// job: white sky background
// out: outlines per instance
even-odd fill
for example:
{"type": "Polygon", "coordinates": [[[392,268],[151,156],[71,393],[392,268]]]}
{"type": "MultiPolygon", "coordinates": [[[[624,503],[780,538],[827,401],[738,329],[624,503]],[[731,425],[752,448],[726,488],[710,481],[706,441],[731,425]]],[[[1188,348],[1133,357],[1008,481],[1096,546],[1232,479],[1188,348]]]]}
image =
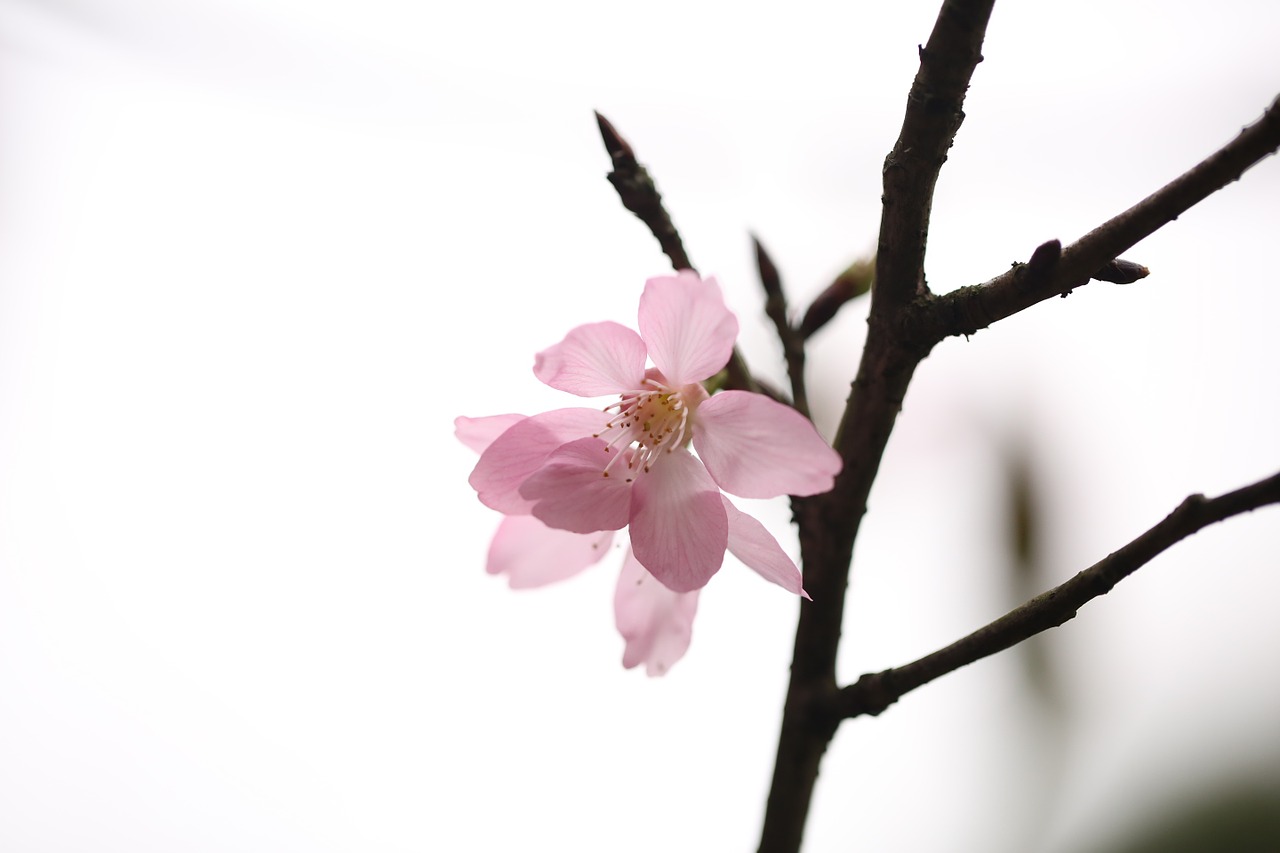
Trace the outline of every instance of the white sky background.
{"type": "MultiPolygon", "coordinates": [[[[743,325],[742,348],[760,374],[781,377],[752,271],[747,230],[764,238],[800,306],[854,256],[874,246],[883,162],[937,3],[855,4],[491,4],[5,0],[0,1],[0,848],[7,851],[754,850],[772,763],[796,603],[731,563],[704,592],[691,654],[664,680],[622,670],[610,609],[616,560],[553,589],[515,594],[482,570],[495,521],[465,484],[473,457],[451,438],[454,415],[544,410],[568,403],[531,376],[532,355],[583,321],[633,321],[642,280],[668,269],[653,240],[615,201],[590,110],[608,114],[652,169],[699,268],[719,276],[743,325]]],[[[1096,283],[933,353],[910,391],[860,541],[841,672],[846,679],[918,657],[1008,609],[998,461],[1018,434],[1031,445],[1051,503],[1044,585],[1065,579],[1155,523],[1189,492],[1220,493],[1280,470],[1278,164],[1272,159],[1127,254],[1154,274],[1128,288],[1096,283]]],[[[1057,797],[1038,785],[1053,775],[1017,656],[983,662],[909,696],[882,717],[847,723],[825,760],[807,850],[1067,850],[1244,762],[1280,762],[1279,517],[1274,509],[1220,525],[1177,547],[1050,637],[1071,719],[1057,797]]],[[[1068,242],[1188,168],[1258,116],[1280,87],[1280,9],[1272,2],[1213,3],[999,4],[935,207],[927,273],[938,291],[987,279],[1053,236],[1068,242]]],[[[817,338],[809,361],[821,428],[830,434],[857,358],[862,305],[817,338]]],[[[780,502],[759,512],[795,553],[780,502]]]]}

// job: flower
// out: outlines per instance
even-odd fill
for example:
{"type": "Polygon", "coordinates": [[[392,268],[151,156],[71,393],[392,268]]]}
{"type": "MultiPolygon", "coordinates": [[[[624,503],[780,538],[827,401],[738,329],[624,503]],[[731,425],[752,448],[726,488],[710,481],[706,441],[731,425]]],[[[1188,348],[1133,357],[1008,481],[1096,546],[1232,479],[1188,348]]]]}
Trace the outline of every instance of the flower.
{"type": "Polygon", "coordinates": [[[662,675],[685,654],[692,640],[692,624],[696,613],[699,590],[682,593],[674,592],[657,581],[635,558],[632,550],[628,548],[615,590],[614,602],[615,624],[626,643],[623,658],[624,667],[631,668],[643,663],[649,676],[662,675]]]}
{"type": "Polygon", "coordinates": [[[640,300],[638,333],[611,321],[576,327],[558,344],[536,355],[534,373],[546,385],[583,397],[616,396],[617,401],[602,410],[569,408],[512,421],[484,450],[469,480],[483,503],[509,516],[531,515],[549,528],[583,534],[629,528],[633,558],[665,587],[678,594],[700,589],[720,569],[726,549],[766,579],[803,596],[799,570],[759,522],[737,509],[721,491],[748,498],[817,494],[829,490],[842,462],[802,414],[763,395],[735,390],[710,395],[704,384],[729,361],[738,327],[715,281],[684,270],[677,275],[649,279],[640,300]]]}
{"type": "MultiPolygon", "coordinates": [[[[687,652],[692,636],[692,624],[696,611],[699,592],[675,593],[656,581],[627,549],[614,596],[615,623],[625,642],[623,666],[630,669],[643,664],[649,676],[664,675],[687,652]]],[[[582,534],[550,528],[530,515],[507,515],[492,539],[486,567],[489,574],[505,574],[512,589],[537,587],[567,579],[600,560],[609,551],[613,532],[582,534]]],[[[455,418],[455,434],[465,444],[481,454],[497,437],[526,416],[513,414],[478,418],[455,418]]]]}

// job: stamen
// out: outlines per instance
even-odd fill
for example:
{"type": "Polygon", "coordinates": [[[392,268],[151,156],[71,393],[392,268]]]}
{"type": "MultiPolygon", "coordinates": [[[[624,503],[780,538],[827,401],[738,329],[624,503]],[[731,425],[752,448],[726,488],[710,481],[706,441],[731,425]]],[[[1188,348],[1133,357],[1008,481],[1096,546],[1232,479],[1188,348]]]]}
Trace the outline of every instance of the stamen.
{"type": "Polygon", "coordinates": [[[607,476],[619,457],[625,454],[628,458],[626,464],[628,471],[640,470],[648,472],[660,457],[681,447],[687,442],[691,429],[691,407],[680,391],[650,377],[643,380],[641,387],[623,392],[618,401],[603,408],[605,413],[616,413],[594,437],[604,439],[603,451],[613,454],[601,473],[607,476]]]}
{"type": "MultiPolygon", "coordinates": [[[[602,472],[603,476],[608,477],[609,475],[609,469],[623,456],[625,451],[621,451],[612,455],[609,461],[604,468],[602,472]]],[[[606,452],[611,448],[607,447],[605,448],[606,452]]]]}

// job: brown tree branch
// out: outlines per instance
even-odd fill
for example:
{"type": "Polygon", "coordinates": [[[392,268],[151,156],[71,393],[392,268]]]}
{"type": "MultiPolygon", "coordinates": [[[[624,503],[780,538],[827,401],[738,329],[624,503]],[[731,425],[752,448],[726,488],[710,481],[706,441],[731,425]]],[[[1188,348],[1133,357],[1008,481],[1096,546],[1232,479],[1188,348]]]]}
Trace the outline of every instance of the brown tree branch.
{"type": "MultiPolygon", "coordinates": [[[[686,269],[696,271],[684,248],[682,240],[663,204],[655,183],[644,166],[638,161],[631,146],[618,132],[611,122],[597,111],[595,115],[604,146],[611,159],[613,168],[607,177],[616,190],[623,205],[647,226],[676,270],[686,269]]],[[[726,366],[727,378],[723,387],[774,395],[754,380],[736,345],[726,366]]]]}
{"type": "Polygon", "coordinates": [[[806,587],[813,599],[801,607],[775,765],[759,848],[762,853],[795,853],[799,850],[820,760],[839,723],[831,699],[838,694],[835,669],[853,546],[881,459],[914,370],[932,346],[902,336],[903,314],[918,294],[925,293],[923,267],[928,225],[936,179],[963,117],[962,105],[971,75],[981,57],[981,46],[994,0],[945,0],[927,44],[920,51],[920,66],[908,99],[901,135],[885,162],[883,208],[867,341],[835,444],[844,464],[831,493],[792,501],[799,532],[806,587]]]}
{"type": "Polygon", "coordinates": [[[981,48],[994,0],[945,0],[927,44],[919,50],[921,65],[911,88],[901,133],[883,168],[883,210],[877,255],[875,299],[883,305],[904,303],[927,291],[923,271],[930,216],[936,181],[964,116],[962,103],[975,67],[982,59],[981,48]]]}
{"type": "Polygon", "coordinates": [[[879,714],[910,691],[969,664],[1009,648],[1033,636],[1071,620],[1084,604],[1111,591],[1117,584],[1177,542],[1219,521],[1272,504],[1280,503],[1280,472],[1269,478],[1210,500],[1199,494],[1188,497],[1162,521],[1126,545],[1064,583],[1036,597],[980,629],[946,647],[906,665],[863,676],[838,692],[837,715],[842,718],[879,714]]]}
{"type": "Polygon", "coordinates": [[[611,159],[613,168],[607,177],[625,207],[647,226],[676,270],[695,269],[686,252],[681,238],[663,203],[655,183],[644,166],[638,161],[631,146],[617,131],[609,120],[597,111],[595,115],[604,146],[611,159]]]}
{"type": "Polygon", "coordinates": [[[1060,257],[1047,264],[1020,264],[983,284],[968,287],[925,301],[912,324],[913,332],[932,342],[953,335],[968,335],[1046,299],[1063,294],[1087,283],[1089,279],[1106,275],[1108,265],[1117,256],[1220,189],[1239,179],[1247,169],[1280,149],[1280,97],[1276,98],[1258,121],[1244,128],[1233,140],[1177,179],[1060,251],[1060,257]]]}

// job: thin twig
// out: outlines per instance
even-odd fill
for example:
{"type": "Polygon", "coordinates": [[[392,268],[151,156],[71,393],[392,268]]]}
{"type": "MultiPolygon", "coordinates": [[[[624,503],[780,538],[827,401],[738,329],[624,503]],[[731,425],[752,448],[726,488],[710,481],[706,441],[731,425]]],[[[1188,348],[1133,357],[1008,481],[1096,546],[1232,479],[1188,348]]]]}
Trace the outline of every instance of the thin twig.
{"type": "Polygon", "coordinates": [[[1202,495],[1191,495],[1159,523],[1120,549],[1061,585],[1038,596],[957,642],[911,663],[877,673],[863,675],[855,683],[839,690],[838,715],[843,718],[881,713],[908,692],[971,663],[1011,647],[1035,635],[1061,625],[1073,618],[1084,604],[1109,592],[1120,582],[1174,544],[1214,523],[1267,505],[1280,503],[1280,474],[1210,500],[1202,495]]]}
{"type": "Polygon", "coordinates": [[[1107,281],[1108,266],[1117,256],[1214,193],[1240,178],[1247,169],[1280,149],[1280,97],[1276,98],[1258,121],[1244,128],[1231,142],[1158,191],[1098,227],[1061,251],[1058,259],[1033,273],[1032,264],[1018,265],[983,284],[960,289],[927,301],[912,323],[914,332],[933,342],[952,335],[969,335],[1046,299],[1067,293],[1101,274],[1107,281]]]}
{"type": "Polygon", "coordinates": [[[663,204],[655,183],[644,166],[637,159],[631,146],[617,131],[609,120],[597,111],[595,115],[604,146],[612,161],[612,170],[607,176],[625,207],[647,226],[676,270],[695,269],[685,250],[680,236],[663,204]]]}
{"type": "Polygon", "coordinates": [[[810,417],[804,373],[806,356],[804,339],[796,328],[791,325],[788,315],[788,305],[779,272],[765,248],[756,236],[751,235],[761,284],[766,295],[765,312],[773,324],[782,347],[789,380],[794,408],[806,417],[810,417]]]}
{"type": "MultiPolygon", "coordinates": [[[[647,226],[676,270],[686,269],[696,271],[684,248],[682,240],[663,204],[655,183],[644,166],[637,160],[633,148],[618,132],[611,122],[597,111],[595,115],[604,146],[611,159],[613,168],[607,176],[625,207],[647,226]]],[[[725,369],[728,377],[722,387],[774,395],[754,380],[736,345],[725,369]]]]}

